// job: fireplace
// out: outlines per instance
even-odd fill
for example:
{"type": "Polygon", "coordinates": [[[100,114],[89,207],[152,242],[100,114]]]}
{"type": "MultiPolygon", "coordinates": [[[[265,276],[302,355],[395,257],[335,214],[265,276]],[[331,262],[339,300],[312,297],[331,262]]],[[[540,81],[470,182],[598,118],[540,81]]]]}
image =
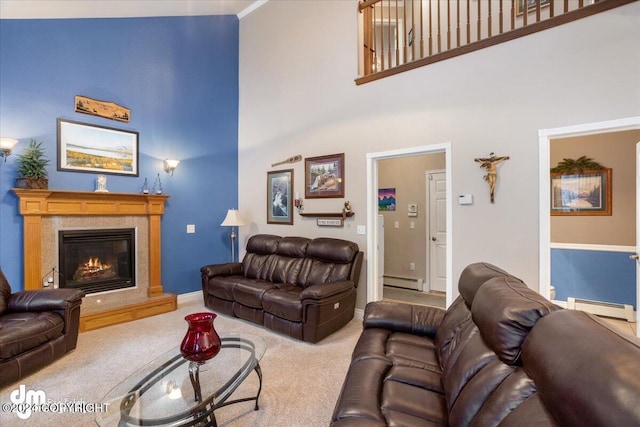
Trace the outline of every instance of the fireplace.
{"type": "Polygon", "coordinates": [[[59,280],[59,287],[78,288],[84,290],[86,294],[136,287],[136,273],[135,228],[123,229],[102,229],[58,230],[58,251],[59,257],[58,264],[60,273],[59,280]]]}

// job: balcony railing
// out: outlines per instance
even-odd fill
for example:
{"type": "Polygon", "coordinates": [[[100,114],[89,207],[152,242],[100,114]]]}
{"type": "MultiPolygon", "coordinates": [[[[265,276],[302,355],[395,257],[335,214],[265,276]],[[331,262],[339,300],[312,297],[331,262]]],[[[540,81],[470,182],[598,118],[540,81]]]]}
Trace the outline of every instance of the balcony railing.
{"type": "Polygon", "coordinates": [[[588,16],[639,0],[366,0],[359,3],[361,22],[360,76],[355,82],[360,84],[490,46],[588,16]]]}

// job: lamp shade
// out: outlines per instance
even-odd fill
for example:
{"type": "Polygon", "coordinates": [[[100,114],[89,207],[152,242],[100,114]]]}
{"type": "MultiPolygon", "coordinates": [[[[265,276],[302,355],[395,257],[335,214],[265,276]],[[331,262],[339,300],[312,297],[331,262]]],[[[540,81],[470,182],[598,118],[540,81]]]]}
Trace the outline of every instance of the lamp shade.
{"type": "Polygon", "coordinates": [[[234,209],[229,209],[226,216],[224,220],[220,225],[223,226],[241,226],[245,224],[242,220],[239,215],[239,211],[234,209]]]}

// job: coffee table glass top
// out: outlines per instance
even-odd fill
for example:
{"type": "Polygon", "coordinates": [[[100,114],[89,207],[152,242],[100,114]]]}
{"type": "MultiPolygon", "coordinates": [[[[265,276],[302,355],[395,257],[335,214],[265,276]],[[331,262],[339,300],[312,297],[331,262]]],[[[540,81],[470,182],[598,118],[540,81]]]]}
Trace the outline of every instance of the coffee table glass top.
{"type": "Polygon", "coordinates": [[[101,401],[107,408],[105,412],[96,414],[96,421],[101,426],[158,425],[216,425],[214,410],[220,407],[239,402],[255,401],[255,409],[258,409],[258,400],[262,383],[262,377],[259,362],[265,351],[266,346],[262,338],[248,334],[221,334],[221,350],[213,359],[199,365],[183,358],[178,347],[173,349],[158,357],[125,379],[108,393],[101,401]],[[259,384],[256,396],[231,400],[228,399],[253,370],[258,376],[259,384]]]}

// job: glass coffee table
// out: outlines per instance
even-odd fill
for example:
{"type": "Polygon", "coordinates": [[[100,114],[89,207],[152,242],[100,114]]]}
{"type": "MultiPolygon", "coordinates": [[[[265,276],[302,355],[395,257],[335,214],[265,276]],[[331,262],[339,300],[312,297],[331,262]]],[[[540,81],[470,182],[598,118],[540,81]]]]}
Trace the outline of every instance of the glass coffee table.
{"type": "Polygon", "coordinates": [[[258,401],[262,386],[262,374],[259,362],[265,351],[265,344],[262,338],[248,334],[221,335],[221,350],[214,358],[202,364],[191,362],[183,358],[178,347],[167,352],[132,374],[108,393],[101,401],[106,410],[96,415],[96,421],[101,426],[132,426],[149,425],[160,426],[164,425],[179,426],[217,426],[214,410],[228,405],[241,402],[255,401],[255,410],[258,410],[258,401]],[[259,380],[256,396],[228,400],[231,396],[254,370],[259,380]]]}

